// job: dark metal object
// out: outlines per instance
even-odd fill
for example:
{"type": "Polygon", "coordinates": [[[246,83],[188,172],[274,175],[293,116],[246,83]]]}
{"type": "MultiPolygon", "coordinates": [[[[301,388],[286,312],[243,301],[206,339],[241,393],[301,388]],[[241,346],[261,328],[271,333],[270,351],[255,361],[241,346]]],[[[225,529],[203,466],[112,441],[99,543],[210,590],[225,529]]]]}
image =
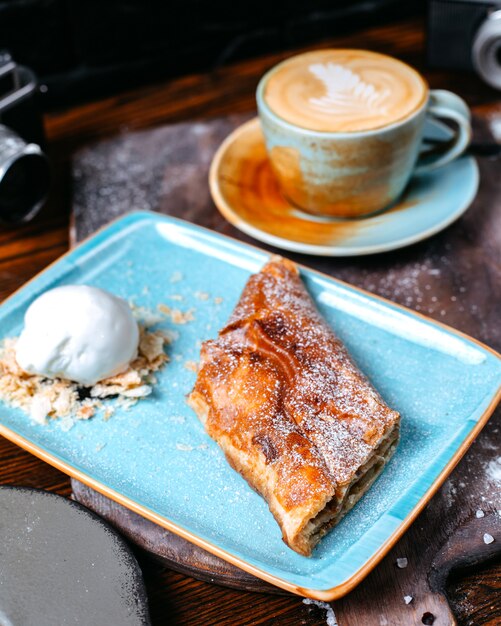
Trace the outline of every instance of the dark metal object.
{"type": "Polygon", "coordinates": [[[497,89],[501,89],[501,7],[500,9],[489,13],[487,18],[482,24],[478,30],[475,37],[472,54],[474,67],[479,75],[489,84],[497,89]]]}
{"type": "Polygon", "coordinates": [[[141,571],[133,554],[125,542],[108,524],[78,503],[48,492],[27,488],[0,486],[0,542],[1,550],[0,573],[0,625],[51,626],[69,624],[123,626],[150,626],[147,598],[141,571]]]}
{"type": "Polygon", "coordinates": [[[37,106],[36,97],[38,88],[35,75],[27,68],[17,66],[6,52],[0,55],[0,222],[15,223],[26,221],[32,218],[42,207],[50,187],[50,169],[48,160],[40,147],[45,144],[42,118],[37,106]]]}
{"type": "Polygon", "coordinates": [[[430,0],[428,15],[428,35],[427,44],[428,60],[431,66],[447,69],[474,70],[483,80],[494,88],[501,89],[501,0],[430,0]]]}
{"type": "Polygon", "coordinates": [[[32,218],[41,208],[48,192],[50,181],[50,170],[47,158],[42,151],[39,145],[32,143],[27,143],[9,128],[0,124],[0,221],[7,223],[16,223],[26,221],[32,218]]]}

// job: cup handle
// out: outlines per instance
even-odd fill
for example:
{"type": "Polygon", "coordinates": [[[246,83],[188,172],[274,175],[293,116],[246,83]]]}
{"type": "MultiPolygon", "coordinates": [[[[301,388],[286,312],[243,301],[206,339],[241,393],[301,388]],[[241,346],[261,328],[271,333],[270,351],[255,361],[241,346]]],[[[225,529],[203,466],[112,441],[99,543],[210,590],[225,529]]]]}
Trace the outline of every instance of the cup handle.
{"type": "Polygon", "coordinates": [[[449,141],[440,142],[441,147],[419,155],[414,174],[420,175],[434,170],[449,163],[463,153],[471,141],[471,115],[468,107],[462,98],[447,90],[431,90],[427,112],[427,116],[434,118],[452,120],[457,126],[455,134],[449,141]]]}

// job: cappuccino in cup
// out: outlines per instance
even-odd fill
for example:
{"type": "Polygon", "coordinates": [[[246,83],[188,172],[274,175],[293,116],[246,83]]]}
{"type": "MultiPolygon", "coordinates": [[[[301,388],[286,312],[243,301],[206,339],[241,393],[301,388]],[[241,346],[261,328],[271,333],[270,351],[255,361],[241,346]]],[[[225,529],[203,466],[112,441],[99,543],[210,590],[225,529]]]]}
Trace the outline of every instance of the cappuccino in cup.
{"type": "Polygon", "coordinates": [[[338,49],[309,52],[284,61],[265,75],[259,84],[257,94],[258,110],[270,160],[282,191],[286,198],[301,210],[318,215],[337,217],[358,217],[379,211],[391,205],[402,192],[414,172],[423,172],[443,165],[460,155],[468,143],[470,135],[469,111],[465,103],[456,95],[445,91],[430,92],[424,78],[407,64],[386,55],[362,50],[338,49]],[[451,119],[457,124],[456,141],[430,163],[417,164],[426,115],[433,115],[451,119]]]}

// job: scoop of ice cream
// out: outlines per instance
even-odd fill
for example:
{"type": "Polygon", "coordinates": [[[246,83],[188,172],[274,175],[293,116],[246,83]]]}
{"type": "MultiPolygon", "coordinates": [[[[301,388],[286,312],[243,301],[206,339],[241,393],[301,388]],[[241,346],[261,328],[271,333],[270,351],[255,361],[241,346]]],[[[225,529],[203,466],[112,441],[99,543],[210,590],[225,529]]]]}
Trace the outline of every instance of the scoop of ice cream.
{"type": "Polygon", "coordinates": [[[139,335],[138,326],[126,301],[99,288],[77,285],[59,287],[45,292],[31,304],[25,315],[25,325],[16,345],[16,358],[21,368],[27,372],[51,378],[65,378],[83,385],[92,385],[101,380],[124,371],[137,354],[139,335]]]}

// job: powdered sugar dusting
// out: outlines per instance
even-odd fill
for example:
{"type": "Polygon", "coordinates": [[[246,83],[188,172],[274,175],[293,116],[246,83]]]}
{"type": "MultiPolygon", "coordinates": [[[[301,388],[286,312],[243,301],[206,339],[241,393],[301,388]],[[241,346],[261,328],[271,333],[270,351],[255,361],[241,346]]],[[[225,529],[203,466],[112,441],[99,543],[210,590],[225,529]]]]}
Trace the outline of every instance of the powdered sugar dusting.
{"type": "Polygon", "coordinates": [[[497,483],[501,483],[501,455],[495,459],[489,461],[486,466],[486,475],[489,481],[497,483]]]}

